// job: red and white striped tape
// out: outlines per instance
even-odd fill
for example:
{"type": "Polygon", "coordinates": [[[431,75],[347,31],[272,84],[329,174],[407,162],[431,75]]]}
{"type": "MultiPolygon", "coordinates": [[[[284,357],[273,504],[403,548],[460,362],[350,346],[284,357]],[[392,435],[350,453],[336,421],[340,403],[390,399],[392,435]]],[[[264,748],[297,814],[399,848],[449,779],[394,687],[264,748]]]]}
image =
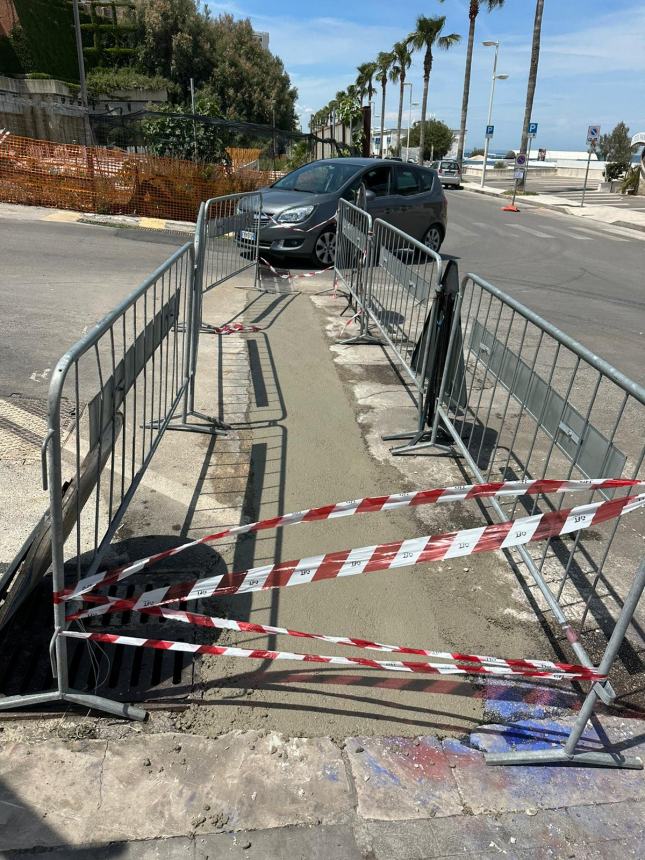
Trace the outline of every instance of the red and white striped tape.
{"type": "Polygon", "coordinates": [[[508,522],[431,536],[419,537],[376,546],[369,546],[284,562],[153,589],[132,599],[123,599],[87,593],[82,599],[98,605],[71,615],[68,621],[122,610],[139,610],[145,607],[162,605],[180,600],[188,601],[219,596],[255,592],[403,567],[429,562],[466,556],[475,553],[507,549],[588,528],[645,506],[645,493],[639,495],[579,506],[568,510],[553,511],[508,522]]]}
{"type": "Polygon", "coordinates": [[[379,661],[361,657],[330,656],[258,649],[247,649],[231,646],[201,645],[177,641],[148,639],[117,634],[74,631],[63,631],[59,634],[67,637],[135,647],[147,647],[159,650],[265,660],[286,660],[348,666],[358,666],[379,670],[408,672],[443,675],[482,675],[531,677],[555,680],[603,680],[607,677],[584,667],[577,667],[580,671],[563,672],[534,669],[514,669],[507,665],[470,665],[458,663],[450,664],[404,661],[379,661]]]}
{"type": "Polygon", "coordinates": [[[159,561],[175,556],[189,548],[246,533],[304,523],[368,513],[385,512],[404,507],[414,507],[423,505],[460,502],[480,498],[493,497],[498,498],[582,491],[607,490],[645,486],[645,482],[628,479],[599,479],[567,480],[544,479],[524,481],[497,482],[413,491],[346,501],[313,508],[226,529],[135,561],[127,565],[98,573],[80,580],[74,588],[54,595],[55,602],[77,598],[99,587],[116,583],[159,561]]]}
{"type": "Polygon", "coordinates": [[[588,673],[591,680],[591,674],[596,675],[595,671],[582,666],[545,660],[506,658],[467,654],[458,652],[448,652],[384,644],[360,638],[311,633],[280,627],[216,617],[163,607],[151,607],[141,610],[146,614],[160,616],[164,618],[211,629],[223,629],[246,633],[256,633],[272,635],[279,635],[316,640],[349,647],[437,658],[459,663],[488,664],[506,667],[516,670],[522,669],[533,670],[537,669],[567,673],[588,673]]]}
{"type": "Polygon", "coordinates": [[[241,333],[252,333],[262,331],[261,327],[254,325],[246,325],[239,323],[227,323],[221,326],[217,326],[207,325],[208,332],[219,335],[225,335],[241,333]]]}
{"type": "Polygon", "coordinates": [[[264,258],[260,258],[262,263],[278,278],[290,280],[301,278],[310,278],[324,273],[333,269],[334,266],[327,267],[323,269],[303,273],[293,274],[290,270],[287,272],[279,272],[269,261],[264,258]]]}

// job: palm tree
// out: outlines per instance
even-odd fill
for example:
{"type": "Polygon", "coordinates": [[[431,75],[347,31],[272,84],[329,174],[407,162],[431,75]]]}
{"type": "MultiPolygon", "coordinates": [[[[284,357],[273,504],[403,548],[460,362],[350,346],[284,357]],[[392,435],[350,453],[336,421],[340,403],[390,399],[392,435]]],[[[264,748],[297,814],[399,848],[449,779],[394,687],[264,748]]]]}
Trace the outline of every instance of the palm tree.
{"type": "Polygon", "coordinates": [[[368,62],[360,65],[357,68],[358,73],[356,83],[360,96],[360,106],[363,107],[363,100],[366,94],[368,98],[368,104],[375,92],[372,81],[377,70],[376,62],[368,62]]]}
{"type": "Polygon", "coordinates": [[[393,82],[399,81],[400,87],[399,105],[397,131],[397,155],[400,156],[401,152],[401,137],[402,117],[404,97],[404,89],[407,70],[409,69],[412,59],[412,54],[406,41],[400,41],[395,44],[392,51],[393,61],[390,72],[390,77],[393,82]]]}
{"type": "Polygon", "coordinates": [[[531,120],[532,109],[537,77],[540,47],[541,32],[541,28],[544,0],[537,0],[534,22],[532,48],[524,120],[522,128],[522,132],[520,148],[520,153],[526,153],[528,140],[528,125],[531,120]]]}
{"type": "Polygon", "coordinates": [[[353,128],[355,119],[357,119],[359,94],[358,87],[354,84],[350,84],[347,88],[346,92],[347,100],[346,98],[347,109],[349,112],[349,127],[350,147],[353,147],[353,128]]]}
{"type": "Polygon", "coordinates": [[[342,113],[343,113],[343,106],[347,97],[346,91],[338,91],[335,96],[336,110],[336,117],[341,123],[342,140],[343,146],[346,142],[345,137],[345,124],[342,113]]]}
{"type": "Polygon", "coordinates": [[[485,2],[489,12],[504,5],[504,0],[470,0],[469,15],[469,30],[465,72],[462,101],[460,131],[458,144],[457,159],[462,160],[464,151],[469,94],[471,74],[472,59],[476,18],[479,13],[481,5],[485,2]]]}
{"type": "Polygon", "coordinates": [[[381,84],[382,92],[381,119],[379,158],[383,158],[384,136],[385,110],[386,93],[386,89],[389,71],[395,58],[391,52],[379,52],[376,60],[377,70],[375,77],[377,81],[381,84]]]}
{"type": "Polygon", "coordinates": [[[433,60],[433,49],[435,45],[443,50],[447,50],[455,44],[459,42],[461,38],[458,34],[440,35],[445,25],[445,16],[430,18],[423,16],[418,16],[416,24],[416,28],[407,38],[408,45],[416,50],[425,50],[423,62],[423,90],[421,112],[420,141],[420,163],[423,163],[425,136],[425,127],[429,81],[433,60]]]}

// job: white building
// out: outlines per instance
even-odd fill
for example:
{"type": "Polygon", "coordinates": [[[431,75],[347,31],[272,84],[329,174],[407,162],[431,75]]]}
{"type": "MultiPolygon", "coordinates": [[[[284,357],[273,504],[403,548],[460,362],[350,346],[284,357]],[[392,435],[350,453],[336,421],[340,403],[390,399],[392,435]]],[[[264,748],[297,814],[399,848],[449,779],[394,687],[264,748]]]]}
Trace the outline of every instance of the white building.
{"type": "Polygon", "coordinates": [[[269,33],[262,31],[254,31],[254,35],[258,40],[263,48],[267,50],[269,49],[269,33]]]}
{"type": "MultiPolygon", "coordinates": [[[[386,128],[383,135],[384,139],[383,154],[387,155],[395,153],[398,148],[399,139],[397,128],[386,128]]],[[[370,151],[372,155],[378,155],[380,151],[381,136],[380,127],[376,128],[372,128],[371,137],[371,142],[370,151]]],[[[407,134],[407,129],[402,128],[401,135],[403,145],[405,145],[407,134]]]]}

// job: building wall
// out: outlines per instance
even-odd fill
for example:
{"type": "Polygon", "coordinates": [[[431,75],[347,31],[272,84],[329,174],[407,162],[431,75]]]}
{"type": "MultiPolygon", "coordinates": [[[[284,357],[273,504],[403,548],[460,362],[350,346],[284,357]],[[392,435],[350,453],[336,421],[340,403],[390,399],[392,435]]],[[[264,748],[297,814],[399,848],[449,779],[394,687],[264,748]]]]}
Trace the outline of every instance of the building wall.
{"type": "Polygon", "coordinates": [[[14,5],[13,0],[0,0],[0,36],[8,36],[11,32],[16,23],[18,23],[18,16],[14,5]]]}
{"type": "Polygon", "coordinates": [[[0,128],[4,128],[17,135],[64,143],[89,143],[88,135],[87,113],[79,103],[77,94],[64,83],[54,80],[22,80],[0,76],[0,128]]]}

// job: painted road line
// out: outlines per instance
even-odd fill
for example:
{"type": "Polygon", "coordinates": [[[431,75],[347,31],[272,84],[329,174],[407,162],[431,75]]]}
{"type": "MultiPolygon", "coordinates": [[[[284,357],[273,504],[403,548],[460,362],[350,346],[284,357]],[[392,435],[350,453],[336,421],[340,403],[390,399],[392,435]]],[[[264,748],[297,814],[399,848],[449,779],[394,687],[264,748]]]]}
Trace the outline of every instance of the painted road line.
{"type": "Polygon", "coordinates": [[[507,226],[511,229],[519,230],[526,233],[539,238],[551,239],[555,239],[556,237],[552,235],[538,230],[534,228],[531,228],[520,225],[514,224],[508,224],[507,226]]]}
{"type": "Polygon", "coordinates": [[[447,235],[446,239],[450,239],[451,235],[456,233],[459,236],[466,238],[480,238],[481,234],[466,228],[459,224],[450,221],[448,225],[447,235]]]}
{"type": "Polygon", "coordinates": [[[606,230],[603,225],[600,225],[598,229],[594,230],[577,224],[575,225],[569,225],[571,229],[589,234],[590,237],[597,238],[606,238],[610,240],[621,242],[628,242],[629,239],[618,236],[606,230]]]}
{"type": "Polygon", "coordinates": [[[83,213],[74,212],[74,211],[60,210],[45,216],[44,220],[52,222],[74,223],[79,221],[83,217],[83,213]]]}

